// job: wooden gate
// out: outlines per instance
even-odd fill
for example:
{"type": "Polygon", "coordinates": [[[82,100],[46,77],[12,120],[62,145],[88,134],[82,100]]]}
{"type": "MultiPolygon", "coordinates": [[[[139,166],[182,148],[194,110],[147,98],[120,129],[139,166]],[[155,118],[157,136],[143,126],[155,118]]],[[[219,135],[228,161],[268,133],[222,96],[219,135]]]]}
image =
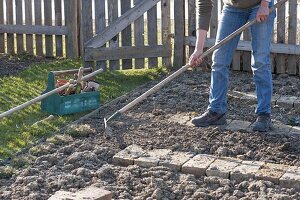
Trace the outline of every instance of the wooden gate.
{"type": "Polygon", "coordinates": [[[82,3],[82,33],[84,45],[84,54],[85,66],[95,66],[105,69],[113,70],[124,69],[133,69],[151,68],[163,65],[167,67],[171,67],[171,60],[172,50],[171,43],[170,8],[170,0],[161,0],[160,7],[158,7],[159,0],[119,0],[94,0],[94,5],[92,0],[84,0],[82,3]],[[95,23],[93,23],[92,11],[95,10],[95,23]],[[160,8],[161,16],[156,15],[160,8]],[[161,27],[161,31],[159,31],[158,27],[161,27]],[[106,21],[106,15],[109,21],[106,21]]]}

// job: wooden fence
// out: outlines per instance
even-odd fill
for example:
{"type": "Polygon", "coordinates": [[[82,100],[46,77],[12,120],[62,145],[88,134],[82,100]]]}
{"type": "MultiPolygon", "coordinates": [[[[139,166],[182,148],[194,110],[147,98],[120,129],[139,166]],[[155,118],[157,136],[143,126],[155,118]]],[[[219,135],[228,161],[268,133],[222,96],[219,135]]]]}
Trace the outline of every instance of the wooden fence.
{"type": "MultiPolygon", "coordinates": [[[[196,7],[197,0],[0,0],[0,53],[18,53],[27,52],[34,55],[75,57],[83,56],[86,66],[94,66],[112,70],[137,68],[153,68],[159,65],[180,67],[185,64],[189,56],[194,50],[195,42],[197,14],[196,7]]],[[[296,18],[300,16],[297,0],[289,0],[286,5],[278,10],[275,24],[271,58],[274,73],[299,74],[300,36],[299,24],[296,18]]],[[[232,70],[250,71],[251,51],[250,41],[251,37],[249,31],[245,31],[233,59],[232,70]]],[[[222,0],[213,0],[214,5],[208,39],[206,45],[208,47],[213,45],[216,35],[222,7],[222,0]]]]}
{"type": "Polygon", "coordinates": [[[20,54],[25,52],[32,55],[51,57],[57,56],[58,57],[66,56],[70,58],[74,58],[78,57],[78,37],[77,16],[78,0],[0,0],[0,53],[16,54],[20,54]]]}
{"type": "MultiPolygon", "coordinates": [[[[277,17],[275,21],[273,40],[271,47],[271,51],[272,71],[277,74],[286,73],[295,75],[300,73],[300,36],[299,15],[300,17],[299,8],[299,1],[295,0],[289,0],[286,4],[277,11],[277,17]]],[[[175,33],[177,29],[175,42],[180,44],[179,48],[175,48],[175,58],[176,62],[184,60],[176,65],[182,65],[185,60],[185,50],[187,49],[187,55],[189,55],[193,52],[195,44],[196,17],[197,15],[195,5],[196,0],[188,0],[187,4],[180,0],[175,0],[175,9],[175,13],[180,13],[179,15],[175,15],[175,33]],[[188,30],[188,35],[184,34],[182,22],[184,17],[181,13],[186,5],[188,8],[187,18],[188,24],[185,28],[188,30]],[[184,38],[184,46],[181,45],[183,36],[184,38]]],[[[237,49],[234,55],[231,69],[236,70],[251,71],[251,46],[250,42],[251,38],[250,31],[248,30],[243,33],[237,49]]],[[[209,32],[209,38],[205,46],[209,47],[213,45],[215,40],[218,24],[218,18],[220,19],[223,4],[221,0],[212,0],[214,5],[209,32]]]]}

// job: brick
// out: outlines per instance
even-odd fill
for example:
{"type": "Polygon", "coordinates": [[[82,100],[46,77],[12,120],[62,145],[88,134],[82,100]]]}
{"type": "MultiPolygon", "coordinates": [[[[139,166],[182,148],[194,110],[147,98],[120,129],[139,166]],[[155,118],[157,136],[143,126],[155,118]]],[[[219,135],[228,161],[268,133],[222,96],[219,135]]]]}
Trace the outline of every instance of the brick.
{"type": "Polygon", "coordinates": [[[109,191],[103,190],[103,189],[92,186],[91,186],[75,193],[76,197],[76,199],[80,199],[95,200],[111,200],[112,198],[112,193],[109,191]]]}
{"type": "Polygon", "coordinates": [[[268,181],[270,181],[274,183],[279,184],[279,179],[281,178],[288,168],[288,166],[284,165],[268,163],[267,163],[256,173],[255,178],[256,179],[268,181]]]}
{"type": "Polygon", "coordinates": [[[257,102],[256,94],[252,92],[253,93],[244,93],[244,94],[240,99],[244,101],[247,101],[247,103],[254,104],[258,103],[257,102]]]}
{"type": "Polygon", "coordinates": [[[152,167],[157,166],[160,160],[165,157],[170,153],[171,153],[171,150],[165,149],[155,149],[145,153],[145,155],[134,160],[134,164],[138,165],[142,167],[152,167]]]}
{"type": "Polygon", "coordinates": [[[205,176],[207,168],[211,165],[210,164],[216,160],[216,157],[211,155],[200,154],[195,156],[187,162],[182,166],[182,172],[188,174],[193,174],[197,176],[205,176]]]}
{"type": "Polygon", "coordinates": [[[160,161],[159,160],[159,165],[165,166],[170,168],[171,170],[180,171],[182,167],[182,165],[192,158],[194,155],[194,154],[187,152],[178,152],[176,151],[169,154],[164,158],[160,161]]]}
{"type": "Polygon", "coordinates": [[[276,105],[277,100],[281,97],[280,95],[276,94],[275,93],[272,97],[271,103],[272,101],[272,105],[276,105]]]}
{"type": "Polygon", "coordinates": [[[245,181],[243,180],[248,180],[254,177],[257,172],[264,164],[264,162],[254,161],[242,161],[242,163],[235,168],[233,170],[230,174],[230,179],[233,180],[240,182],[245,181]]]}
{"type": "Polygon", "coordinates": [[[272,122],[271,134],[289,134],[292,127],[292,126],[287,125],[283,124],[280,122],[275,120],[275,121],[272,122]]]}
{"type": "Polygon", "coordinates": [[[277,100],[276,105],[277,105],[281,107],[289,108],[293,107],[294,102],[296,101],[298,97],[292,96],[282,96],[277,100]]]}
{"type": "Polygon", "coordinates": [[[300,167],[292,166],[286,171],[286,172],[279,180],[280,187],[281,186],[287,188],[291,188],[300,189],[300,167]]]}
{"type": "Polygon", "coordinates": [[[300,127],[295,127],[297,126],[293,127],[292,127],[289,133],[290,134],[299,134],[300,136],[300,127]]]}
{"type": "Polygon", "coordinates": [[[238,120],[233,120],[226,128],[226,130],[237,131],[246,131],[251,124],[251,122],[244,121],[238,120]]]}
{"type": "Polygon", "coordinates": [[[64,191],[59,191],[55,192],[55,194],[51,196],[48,200],[67,200],[65,199],[70,200],[75,200],[75,194],[70,192],[64,191]]]}
{"type": "Polygon", "coordinates": [[[231,171],[239,165],[242,161],[238,159],[233,158],[229,158],[225,157],[227,158],[220,158],[214,161],[209,167],[206,171],[206,175],[209,176],[215,176],[220,177],[225,179],[229,179],[229,175],[231,171]]]}
{"type": "Polygon", "coordinates": [[[115,155],[113,157],[113,163],[120,165],[126,166],[135,164],[134,163],[134,159],[136,159],[141,156],[145,153],[143,149],[139,146],[135,145],[131,145],[129,146],[115,155]]]}

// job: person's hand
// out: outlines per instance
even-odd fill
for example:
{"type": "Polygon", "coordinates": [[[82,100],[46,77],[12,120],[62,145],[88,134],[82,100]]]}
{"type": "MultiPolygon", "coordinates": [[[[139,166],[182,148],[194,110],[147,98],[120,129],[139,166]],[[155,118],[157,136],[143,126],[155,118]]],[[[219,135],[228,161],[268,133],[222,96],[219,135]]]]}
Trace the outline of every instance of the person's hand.
{"type": "Polygon", "coordinates": [[[256,20],[259,22],[263,22],[263,21],[267,20],[267,19],[269,15],[270,10],[269,9],[269,2],[262,0],[261,4],[259,8],[256,16],[256,20]]]}
{"type": "Polygon", "coordinates": [[[189,61],[189,65],[192,67],[196,67],[200,64],[201,64],[203,60],[199,57],[202,55],[203,51],[204,50],[199,50],[195,49],[195,50],[191,56],[190,55],[189,61]]]}

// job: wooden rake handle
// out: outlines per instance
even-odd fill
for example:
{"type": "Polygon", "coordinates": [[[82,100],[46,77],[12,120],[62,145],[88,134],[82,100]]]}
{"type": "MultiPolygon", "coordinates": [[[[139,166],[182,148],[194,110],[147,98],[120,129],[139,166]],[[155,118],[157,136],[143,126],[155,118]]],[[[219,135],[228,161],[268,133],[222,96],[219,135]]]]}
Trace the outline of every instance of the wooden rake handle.
{"type": "MultiPolygon", "coordinates": [[[[184,72],[191,66],[187,64],[179,69],[159,83],[150,89],[134,100],[122,108],[117,112],[121,113],[125,112],[137,104],[145,99],[150,95],[156,92],[157,91],[169,82],[171,81],[184,72]]],[[[238,35],[257,22],[255,18],[238,29],[222,40],[213,46],[203,53],[200,57],[202,59],[206,57],[217,49],[219,48],[238,35]]],[[[282,0],[277,3],[270,9],[270,13],[272,13],[275,9],[279,7],[287,1],[288,0],[282,0]]]]}
{"type": "MultiPolygon", "coordinates": [[[[1,119],[5,117],[14,113],[15,112],[25,108],[46,98],[50,96],[66,89],[72,84],[68,83],[64,85],[48,92],[26,102],[22,104],[7,111],[0,114],[0,119],[1,119]]],[[[83,77],[82,77],[81,81],[85,81],[90,79],[96,75],[104,71],[102,70],[104,69],[99,69],[83,77]]]]}

